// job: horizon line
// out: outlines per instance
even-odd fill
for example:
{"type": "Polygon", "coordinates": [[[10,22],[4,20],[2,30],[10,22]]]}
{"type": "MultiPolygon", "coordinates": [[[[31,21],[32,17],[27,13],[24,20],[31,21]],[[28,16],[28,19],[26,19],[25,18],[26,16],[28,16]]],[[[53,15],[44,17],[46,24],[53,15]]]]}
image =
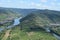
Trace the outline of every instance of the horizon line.
{"type": "Polygon", "coordinates": [[[60,11],[60,10],[49,9],[45,8],[24,8],[12,7],[0,7],[1,8],[10,8],[15,9],[13,8],[18,9],[33,9],[44,10],[51,10],[56,11],[60,11]]]}

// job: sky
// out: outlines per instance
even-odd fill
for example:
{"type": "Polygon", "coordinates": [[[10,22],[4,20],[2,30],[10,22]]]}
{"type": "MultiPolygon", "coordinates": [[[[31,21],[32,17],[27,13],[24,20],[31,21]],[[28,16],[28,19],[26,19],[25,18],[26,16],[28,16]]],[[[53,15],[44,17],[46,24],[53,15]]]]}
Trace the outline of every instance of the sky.
{"type": "Polygon", "coordinates": [[[4,7],[11,8],[21,8],[30,9],[34,8],[35,9],[48,9],[55,10],[59,10],[60,12],[60,0],[0,0],[0,7],[4,7]]]}

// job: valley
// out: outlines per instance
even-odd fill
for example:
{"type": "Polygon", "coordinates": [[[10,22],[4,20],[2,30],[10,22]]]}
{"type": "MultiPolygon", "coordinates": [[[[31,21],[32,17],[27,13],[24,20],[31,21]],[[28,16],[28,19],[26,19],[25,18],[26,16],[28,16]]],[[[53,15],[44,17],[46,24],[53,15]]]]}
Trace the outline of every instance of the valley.
{"type": "MultiPolygon", "coordinates": [[[[52,33],[50,33],[51,31],[50,32],[46,32],[46,29],[49,28],[48,30],[50,29],[59,34],[60,34],[60,31],[59,30],[60,30],[60,26],[58,27],[49,26],[49,24],[55,24],[55,23],[57,24],[60,23],[60,12],[59,11],[53,11],[53,10],[39,10],[39,9],[34,9],[34,10],[33,9],[29,9],[30,12],[29,13],[25,13],[25,15],[23,15],[24,13],[23,12],[25,11],[26,12],[27,9],[23,9],[21,10],[20,8],[18,13],[18,11],[16,11],[16,9],[13,9],[11,8],[11,9],[10,8],[8,9],[6,8],[7,9],[3,8],[3,9],[0,9],[0,11],[4,9],[5,9],[4,11],[0,12],[1,16],[0,16],[0,24],[2,24],[0,25],[0,28],[5,28],[2,31],[0,31],[0,40],[57,40],[57,38],[52,34],[53,32],[52,33]],[[31,10],[33,10],[32,12],[31,10]],[[24,11],[21,11],[24,10],[24,11]],[[21,18],[21,17],[23,17],[21,18]],[[6,21],[6,22],[5,21],[6,21]],[[9,22],[10,21],[10,22],[9,22]]],[[[18,9],[17,9],[18,10],[18,9]]]]}

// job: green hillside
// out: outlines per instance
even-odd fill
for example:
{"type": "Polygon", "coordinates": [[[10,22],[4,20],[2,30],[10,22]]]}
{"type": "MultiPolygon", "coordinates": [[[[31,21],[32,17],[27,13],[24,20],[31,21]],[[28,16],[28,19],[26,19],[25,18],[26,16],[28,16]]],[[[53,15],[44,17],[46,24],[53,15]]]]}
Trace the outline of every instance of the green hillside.
{"type": "Polygon", "coordinates": [[[34,29],[35,27],[39,28],[37,27],[44,28],[51,27],[51,29],[60,33],[59,29],[60,31],[60,27],[48,26],[51,24],[60,24],[60,12],[58,11],[46,10],[39,10],[34,12],[33,12],[27,16],[22,19],[21,18],[21,23],[22,29],[27,28],[31,29],[29,28],[33,27],[34,29]]]}
{"type": "MultiPolygon", "coordinates": [[[[60,23],[59,19],[60,21],[60,16],[59,18],[60,15],[52,13],[32,13],[30,14],[21,20],[23,22],[27,23],[27,25],[30,20],[32,22],[30,23],[35,22],[34,24],[39,25],[43,25],[41,26],[46,25],[52,23],[60,23]]],[[[60,14],[60,13],[59,12],[59,14],[60,14]]]]}

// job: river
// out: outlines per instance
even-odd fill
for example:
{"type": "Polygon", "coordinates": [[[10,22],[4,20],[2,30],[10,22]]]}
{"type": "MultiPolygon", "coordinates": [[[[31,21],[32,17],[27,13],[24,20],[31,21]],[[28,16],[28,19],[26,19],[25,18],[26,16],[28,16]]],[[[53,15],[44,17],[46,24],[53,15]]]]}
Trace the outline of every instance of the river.
{"type": "Polygon", "coordinates": [[[57,40],[60,40],[60,34],[59,34],[48,28],[45,28],[46,32],[51,33],[55,38],[56,36],[57,40]]]}
{"type": "MultiPolygon", "coordinates": [[[[18,18],[15,18],[13,24],[5,28],[7,28],[8,29],[14,27],[15,27],[15,26],[20,24],[20,19],[22,19],[22,17],[18,18]]],[[[0,28],[0,32],[6,29],[4,28],[0,28]]]]}

